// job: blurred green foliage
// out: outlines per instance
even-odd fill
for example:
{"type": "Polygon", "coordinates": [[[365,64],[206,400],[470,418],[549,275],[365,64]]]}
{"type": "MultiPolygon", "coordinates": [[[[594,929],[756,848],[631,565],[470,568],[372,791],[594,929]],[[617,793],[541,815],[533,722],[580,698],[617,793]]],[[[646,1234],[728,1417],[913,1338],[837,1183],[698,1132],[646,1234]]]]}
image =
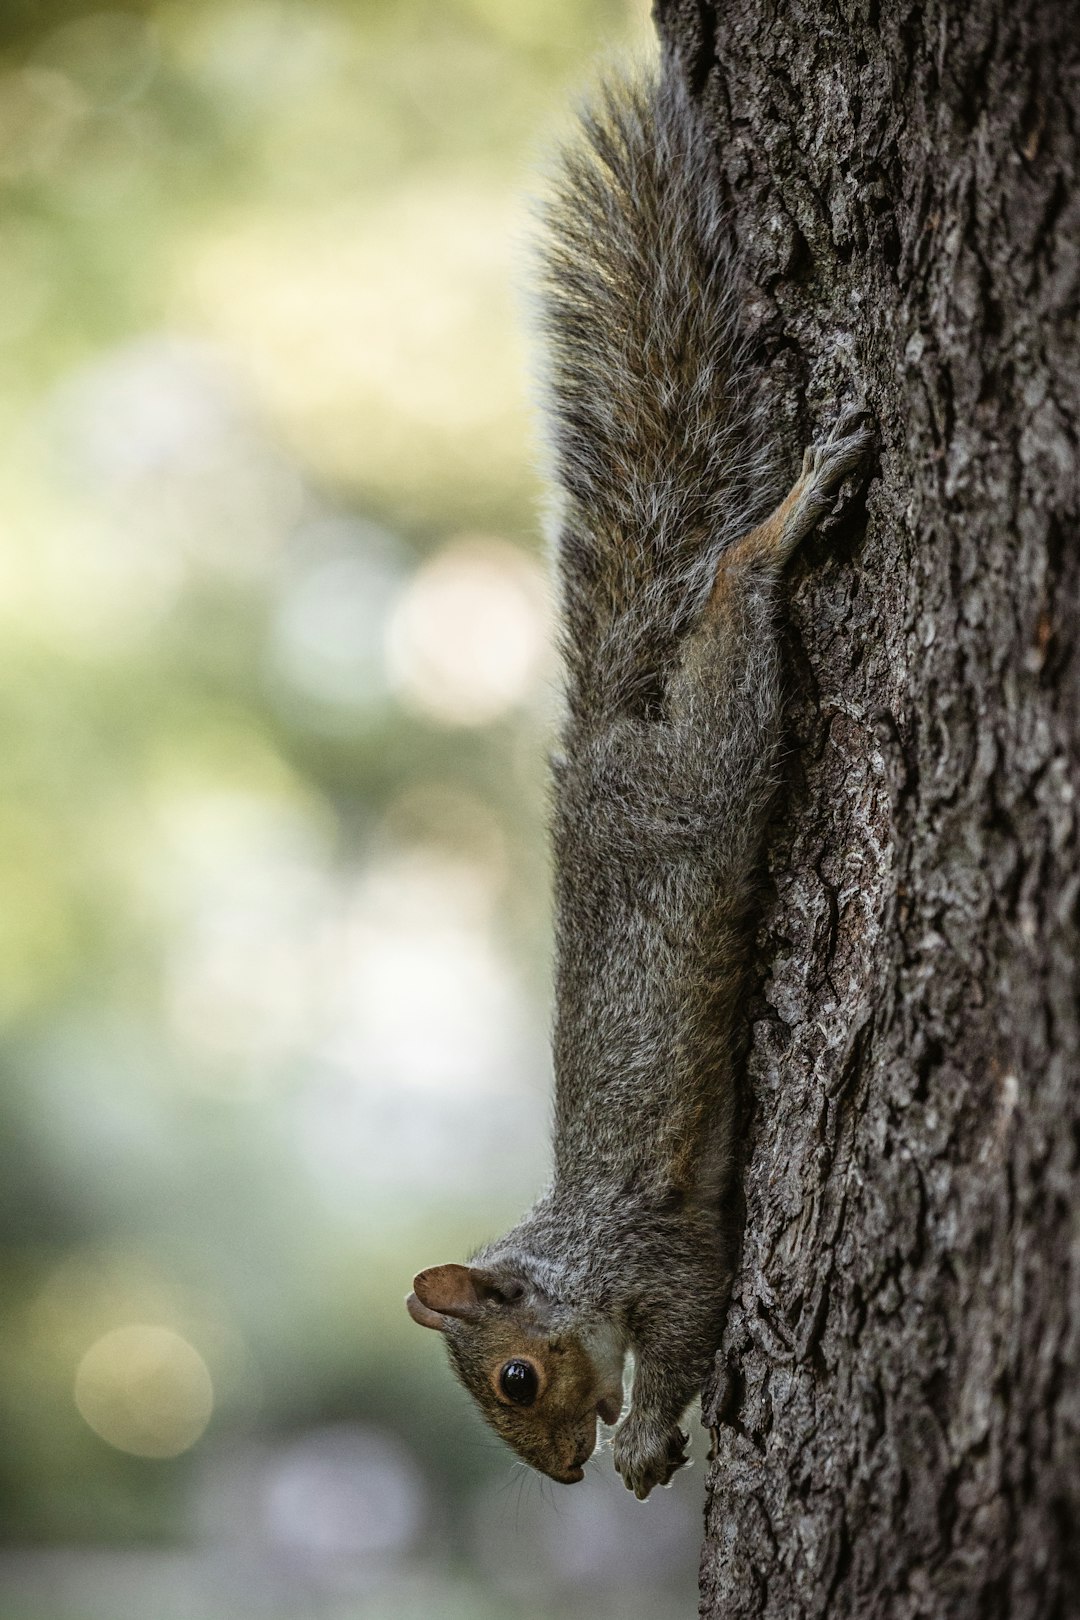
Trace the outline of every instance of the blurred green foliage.
{"type": "MultiPolygon", "coordinates": [[[[543,759],[553,705],[520,289],[536,163],[598,50],[648,38],[644,0],[313,0],[198,0],[103,7],[11,0],[0,12],[0,493],[0,895],[0,1534],[17,1544],[185,1541],[216,1459],[336,1422],[392,1432],[428,1472],[444,1548],[463,1547],[475,1492],[506,1469],[400,1304],[412,1268],[467,1251],[531,1198],[545,1170],[547,909],[543,759]],[[192,1345],[213,1379],[214,1413],[203,1439],[170,1460],[129,1454],[89,1425],[74,1398],[87,1351],[129,1324],[154,1324],[192,1345]]],[[[440,1613],[493,1614],[459,1554],[440,1613]]],[[[429,1600],[398,1594],[384,1611],[403,1617],[429,1600]]]]}

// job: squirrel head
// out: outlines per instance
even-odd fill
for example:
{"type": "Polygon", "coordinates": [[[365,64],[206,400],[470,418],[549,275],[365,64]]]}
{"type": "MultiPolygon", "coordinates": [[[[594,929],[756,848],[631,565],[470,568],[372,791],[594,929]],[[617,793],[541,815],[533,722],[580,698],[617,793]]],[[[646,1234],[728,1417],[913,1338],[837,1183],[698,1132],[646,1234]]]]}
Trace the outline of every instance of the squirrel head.
{"type": "Polygon", "coordinates": [[[561,1483],[573,1483],[583,1478],[585,1463],[596,1447],[597,1418],[616,1423],[622,1407],[623,1349],[604,1334],[591,1334],[559,1326],[550,1302],[523,1273],[510,1269],[449,1264],[428,1268],[417,1275],[405,1305],[415,1322],[443,1333],[452,1366],[488,1422],[527,1464],[561,1483]]]}

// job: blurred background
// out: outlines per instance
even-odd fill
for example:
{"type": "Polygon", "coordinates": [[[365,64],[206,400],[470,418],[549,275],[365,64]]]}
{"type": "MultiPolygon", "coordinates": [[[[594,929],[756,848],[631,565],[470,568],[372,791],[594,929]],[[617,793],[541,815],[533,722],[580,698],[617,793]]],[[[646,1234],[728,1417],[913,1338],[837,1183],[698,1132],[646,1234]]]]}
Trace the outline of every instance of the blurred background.
{"type": "Polygon", "coordinates": [[[516,300],[534,169],[596,53],[649,39],[645,0],[188,0],[117,7],[6,0],[0,12],[0,1312],[0,1612],[5,1620],[243,1620],[246,1616],[482,1620],[689,1615],[694,1609],[701,1471],[640,1507],[601,1458],[573,1493],[529,1477],[486,1432],[448,1376],[440,1343],[407,1320],[402,1301],[414,1269],[463,1255],[517,1217],[545,1177],[549,933],[543,762],[555,702],[523,324],[516,300]]]}

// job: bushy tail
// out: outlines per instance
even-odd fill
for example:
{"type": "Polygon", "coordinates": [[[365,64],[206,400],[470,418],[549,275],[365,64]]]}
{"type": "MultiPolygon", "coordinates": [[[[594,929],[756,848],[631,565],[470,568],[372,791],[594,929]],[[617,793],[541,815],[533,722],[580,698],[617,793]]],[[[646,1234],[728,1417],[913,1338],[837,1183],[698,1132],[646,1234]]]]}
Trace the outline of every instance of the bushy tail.
{"type": "Polygon", "coordinates": [[[738,325],[732,241],[709,139],[673,61],[650,75],[606,83],[582,117],[580,136],[563,151],[543,217],[541,328],[546,346],[545,386],[555,478],[563,493],[557,538],[571,707],[593,715],[613,706],[647,712],[658,700],[677,645],[704,603],[721,550],[767,508],[771,487],[749,403],[741,396],[742,348],[738,325]]]}

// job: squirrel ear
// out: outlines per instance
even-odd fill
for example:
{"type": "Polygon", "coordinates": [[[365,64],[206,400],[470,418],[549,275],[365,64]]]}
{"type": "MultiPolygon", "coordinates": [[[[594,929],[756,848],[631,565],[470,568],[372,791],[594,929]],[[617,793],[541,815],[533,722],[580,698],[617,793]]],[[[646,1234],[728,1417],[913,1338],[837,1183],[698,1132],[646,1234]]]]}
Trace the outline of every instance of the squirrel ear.
{"type": "Polygon", "coordinates": [[[467,1320],[477,1318],[481,1315],[482,1294],[477,1288],[471,1268],[460,1264],[446,1264],[425,1269],[414,1278],[413,1286],[415,1298],[428,1312],[467,1320]]]}
{"type": "Polygon", "coordinates": [[[446,1331],[446,1316],[430,1309],[421,1302],[415,1293],[410,1293],[405,1300],[406,1307],[410,1315],[419,1325],[440,1331],[446,1331]]]}
{"type": "MultiPolygon", "coordinates": [[[[479,1319],[485,1302],[512,1303],[524,1294],[524,1285],[518,1281],[508,1282],[498,1280],[479,1268],[456,1264],[448,1264],[425,1269],[414,1278],[414,1296],[419,1305],[431,1314],[468,1320],[479,1319]]],[[[410,1312],[418,1322],[421,1318],[409,1305],[410,1312]]],[[[424,1325],[436,1325],[425,1320],[424,1325]]]]}

